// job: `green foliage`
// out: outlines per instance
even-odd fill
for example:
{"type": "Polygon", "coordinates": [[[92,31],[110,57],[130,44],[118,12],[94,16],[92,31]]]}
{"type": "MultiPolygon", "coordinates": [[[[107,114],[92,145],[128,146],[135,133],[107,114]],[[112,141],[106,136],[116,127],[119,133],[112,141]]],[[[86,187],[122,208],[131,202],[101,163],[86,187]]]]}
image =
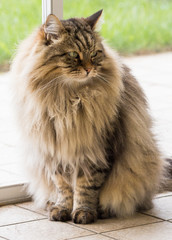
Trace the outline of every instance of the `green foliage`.
{"type": "Polygon", "coordinates": [[[104,23],[102,29],[102,33],[103,37],[107,39],[111,46],[112,46],[119,51],[124,54],[135,53],[141,51],[157,51],[168,48],[172,47],[172,0],[105,0],[81,0],[83,1],[78,0],[72,1],[68,0],[64,0],[65,4],[64,9],[64,17],[67,18],[73,16],[86,16],[100,9],[104,8],[104,23]]]}
{"type": "MultiPolygon", "coordinates": [[[[172,0],[81,0],[63,0],[64,4],[64,18],[68,18],[76,16],[79,17],[86,17],[103,8],[104,10],[104,23],[101,31],[103,36],[109,43],[113,47],[123,54],[128,54],[141,52],[158,51],[169,49],[172,49],[172,0]]],[[[31,0],[27,1],[23,0],[0,0],[0,17],[1,15],[0,27],[1,31],[0,36],[0,63],[10,59],[19,41],[24,38],[37,26],[41,24],[41,0],[31,0]]]]}
{"type": "Polygon", "coordinates": [[[35,0],[31,0],[27,1],[23,0],[0,0],[0,19],[1,17],[0,24],[0,64],[10,59],[11,59],[11,57],[14,53],[17,46],[20,41],[21,40],[25,38],[34,28],[40,24],[41,24],[41,1],[35,0]]]}

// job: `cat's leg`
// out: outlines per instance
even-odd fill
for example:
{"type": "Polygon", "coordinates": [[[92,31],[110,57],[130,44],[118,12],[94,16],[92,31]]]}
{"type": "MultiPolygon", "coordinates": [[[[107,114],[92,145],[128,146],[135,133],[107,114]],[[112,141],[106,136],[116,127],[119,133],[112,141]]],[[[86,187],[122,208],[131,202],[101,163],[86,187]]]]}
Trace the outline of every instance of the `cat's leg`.
{"type": "Polygon", "coordinates": [[[55,185],[56,185],[57,190],[58,194],[57,192],[58,198],[57,196],[57,201],[49,207],[49,219],[53,221],[66,221],[71,219],[71,213],[73,206],[73,192],[71,186],[65,181],[64,177],[60,174],[56,174],[54,178],[53,179],[55,185]]]}
{"type": "Polygon", "coordinates": [[[106,171],[95,169],[94,168],[94,172],[90,172],[90,177],[86,177],[83,173],[83,175],[78,177],[76,183],[76,185],[74,191],[74,203],[72,215],[72,219],[74,223],[85,224],[87,224],[93,222],[97,219],[97,215],[98,199],[100,189],[104,181],[106,175],[106,171]]]}

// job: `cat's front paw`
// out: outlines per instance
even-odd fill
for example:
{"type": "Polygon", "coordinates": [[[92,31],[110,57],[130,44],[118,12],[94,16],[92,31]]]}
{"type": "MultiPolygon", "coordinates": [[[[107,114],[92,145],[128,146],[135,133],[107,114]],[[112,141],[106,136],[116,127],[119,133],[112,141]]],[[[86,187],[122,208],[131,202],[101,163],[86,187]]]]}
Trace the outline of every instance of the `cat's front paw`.
{"type": "Polygon", "coordinates": [[[54,221],[60,221],[64,222],[70,220],[71,220],[71,215],[69,209],[65,208],[66,207],[56,206],[55,205],[49,209],[49,220],[54,221]]]}
{"type": "Polygon", "coordinates": [[[97,217],[97,213],[96,211],[91,209],[87,207],[82,207],[84,208],[79,208],[75,210],[72,214],[72,219],[74,223],[81,224],[88,224],[96,221],[97,217]]]}

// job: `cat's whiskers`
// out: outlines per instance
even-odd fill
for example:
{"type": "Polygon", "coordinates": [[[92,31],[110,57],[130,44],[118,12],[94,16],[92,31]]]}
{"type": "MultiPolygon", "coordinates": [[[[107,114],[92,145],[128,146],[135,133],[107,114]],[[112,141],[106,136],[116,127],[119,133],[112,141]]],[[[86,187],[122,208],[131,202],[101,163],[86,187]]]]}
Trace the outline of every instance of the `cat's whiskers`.
{"type": "Polygon", "coordinates": [[[63,80],[63,78],[64,74],[63,74],[59,76],[54,78],[47,83],[48,84],[43,85],[43,87],[41,87],[37,90],[36,91],[37,93],[42,92],[45,90],[49,90],[55,87],[57,87],[57,85],[61,83],[63,80]],[[55,81],[59,79],[60,79],[60,81],[55,81]],[[52,83],[56,82],[55,83],[55,84],[52,83]]]}
{"type": "MultiPolygon", "coordinates": [[[[32,78],[31,84],[35,84],[35,83],[40,81],[40,78],[37,78],[37,77],[33,80],[32,78]]],[[[48,81],[47,85],[48,85],[54,80],[59,77],[55,77],[57,78],[54,78],[49,81],[48,81]]],[[[45,85],[44,84],[44,86],[45,86],[45,85]]]]}
{"type": "Polygon", "coordinates": [[[102,80],[103,81],[109,85],[110,87],[110,84],[108,80],[106,78],[99,74],[97,74],[98,79],[102,80]]]}

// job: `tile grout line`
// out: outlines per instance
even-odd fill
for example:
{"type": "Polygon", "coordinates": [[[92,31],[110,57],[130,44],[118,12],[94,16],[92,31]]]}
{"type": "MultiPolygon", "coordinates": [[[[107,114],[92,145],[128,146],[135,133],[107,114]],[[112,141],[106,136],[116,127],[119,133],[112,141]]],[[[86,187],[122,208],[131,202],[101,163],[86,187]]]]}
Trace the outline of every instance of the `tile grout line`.
{"type": "MultiPolygon", "coordinates": [[[[87,235],[85,236],[90,236],[98,234],[102,235],[100,234],[105,232],[101,232],[99,233],[93,230],[91,230],[87,228],[82,227],[77,225],[73,225],[75,224],[69,222],[65,222],[65,223],[70,225],[71,226],[82,229],[82,230],[86,230],[91,232],[92,234],[87,235]]],[[[29,211],[39,214],[41,213],[35,212],[37,211],[30,210],[26,208],[19,206],[14,205],[17,207],[28,210],[29,211]]],[[[43,219],[39,219],[42,220],[47,219],[47,217],[45,215],[41,214],[42,216],[46,217],[43,219]]],[[[76,239],[79,238],[81,237],[76,237],[76,239]]],[[[72,238],[67,238],[70,239],[74,239],[72,238]]],[[[13,225],[12,223],[11,225],[13,225]]],[[[113,237],[112,239],[114,239],[113,237]]]]}
{"type": "MultiPolygon", "coordinates": [[[[41,214],[39,215],[44,216],[43,218],[39,219],[30,220],[16,223],[9,224],[5,225],[1,225],[0,228],[3,227],[11,226],[15,225],[28,223],[42,220],[48,220],[46,216],[42,214],[38,213],[35,211],[30,210],[26,208],[19,206],[18,206],[15,204],[13,205],[17,207],[28,211],[31,212],[38,214],[41,214]]],[[[83,228],[77,225],[75,225],[69,222],[65,222],[65,224],[69,224],[71,226],[82,229],[83,230],[91,231],[90,232],[90,233],[94,233],[90,235],[97,234],[99,233],[92,231],[94,230],[88,230],[90,229],[83,228]]]]}
{"type": "Polygon", "coordinates": [[[9,239],[8,239],[2,236],[0,236],[0,238],[4,239],[5,240],[11,240],[9,239]]]}
{"type": "Polygon", "coordinates": [[[153,217],[162,221],[167,221],[167,219],[165,219],[149,214],[151,213],[146,213],[142,212],[141,214],[148,216],[153,217]]]}
{"type": "MultiPolygon", "coordinates": [[[[80,227],[80,226],[78,227],[84,230],[87,230],[93,232],[95,234],[102,234],[113,231],[117,231],[125,229],[137,227],[146,225],[158,223],[165,222],[166,220],[161,219],[157,218],[157,219],[161,220],[153,223],[146,223],[134,226],[127,227],[121,228],[114,230],[110,230],[101,232],[97,232],[93,230],[89,230],[91,229],[85,227],[84,229],[84,227],[80,227]]],[[[75,226],[74,224],[70,223],[68,224],[75,226]]]]}
{"type": "Polygon", "coordinates": [[[163,198],[172,197],[172,192],[171,194],[164,196],[155,197],[154,200],[163,198]]]}
{"type": "MultiPolygon", "coordinates": [[[[89,228],[83,227],[77,225],[77,227],[83,229],[83,230],[87,230],[93,232],[95,234],[101,234],[106,233],[112,231],[116,231],[125,229],[130,228],[142,226],[151,224],[163,222],[168,221],[160,218],[145,214],[146,213],[140,213],[147,216],[154,217],[154,218],[159,220],[159,221],[152,223],[146,223],[139,225],[128,227],[126,227],[114,230],[99,232],[93,231],[95,230],[90,230],[89,228]]],[[[76,226],[72,223],[68,222],[67,223],[73,226],[76,226]]]]}
{"type": "Polygon", "coordinates": [[[13,204],[17,207],[28,211],[38,214],[39,214],[45,217],[46,219],[47,217],[47,216],[43,214],[33,210],[20,206],[16,205],[18,204],[13,204]]]}
{"type": "Polygon", "coordinates": [[[89,235],[75,237],[73,238],[74,237],[70,238],[66,238],[65,240],[73,240],[83,237],[87,237],[97,235],[95,234],[87,234],[89,235]]]}
{"type": "MultiPolygon", "coordinates": [[[[94,232],[94,231],[83,228],[77,225],[73,225],[75,224],[69,222],[65,222],[65,223],[70,225],[71,226],[79,228],[83,230],[87,230],[93,233],[93,234],[97,234],[97,232],[94,232]]],[[[41,215],[45,217],[42,219],[47,219],[49,221],[47,216],[32,210],[19,206],[15,205],[15,206],[20,208],[23,209],[30,211],[34,213],[40,214],[41,215]]]]}
{"type": "Polygon", "coordinates": [[[10,226],[23,224],[33,222],[44,220],[46,220],[46,218],[41,218],[43,219],[37,219],[31,220],[20,222],[9,224],[1,225],[0,228],[6,227],[10,226]]]}
{"type": "Polygon", "coordinates": [[[101,234],[107,237],[108,236],[104,234],[111,232],[114,232],[127,229],[135,228],[143,226],[146,226],[159,223],[168,222],[166,221],[158,221],[160,222],[148,223],[147,223],[135,226],[127,227],[119,229],[107,231],[105,232],[101,232],[101,234]]]}
{"type": "MultiPolygon", "coordinates": [[[[119,240],[110,236],[106,236],[107,237],[114,240],[119,240]]],[[[104,235],[100,233],[100,236],[101,234],[104,238],[105,235],[104,235]]]]}
{"type": "MultiPolygon", "coordinates": [[[[96,233],[96,234],[89,234],[89,235],[82,236],[82,237],[96,236],[96,235],[102,235],[104,237],[104,235],[101,234],[101,233],[96,233]]],[[[75,238],[68,238],[64,240],[75,240],[76,239],[76,240],[78,239],[81,238],[81,236],[75,237],[75,238]]],[[[113,240],[117,240],[117,239],[110,236],[110,237],[108,236],[108,238],[113,239],[113,240]]],[[[106,237],[107,237],[107,236],[106,237]]]]}
{"type": "MultiPolygon", "coordinates": [[[[79,226],[78,227],[79,224],[75,225],[77,224],[73,225],[75,224],[69,222],[65,222],[68,224],[75,227],[80,228],[80,229],[89,231],[93,233],[93,234],[97,234],[98,233],[93,230],[90,230],[86,228],[79,226]]],[[[82,224],[80,224],[80,225],[81,225],[82,224]]]]}

